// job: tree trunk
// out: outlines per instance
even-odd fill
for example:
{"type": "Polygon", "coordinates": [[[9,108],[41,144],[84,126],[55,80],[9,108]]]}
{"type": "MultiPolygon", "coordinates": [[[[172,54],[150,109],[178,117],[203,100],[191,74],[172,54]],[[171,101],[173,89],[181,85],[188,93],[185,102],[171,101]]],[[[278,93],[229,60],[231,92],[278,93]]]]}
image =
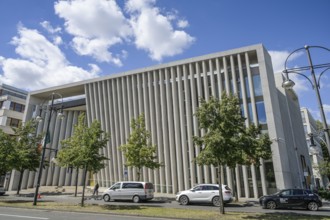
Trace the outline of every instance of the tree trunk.
{"type": "Polygon", "coordinates": [[[137,180],[140,181],[142,180],[140,180],[141,172],[141,168],[137,168],[137,180]]]}
{"type": "Polygon", "coordinates": [[[218,165],[218,174],[219,188],[219,192],[220,208],[219,206],[220,210],[220,214],[225,214],[224,203],[223,201],[222,186],[221,174],[222,170],[220,165],[218,165]]]}
{"type": "Polygon", "coordinates": [[[85,206],[84,205],[84,198],[85,192],[86,182],[87,170],[87,166],[85,166],[84,174],[83,179],[83,189],[82,194],[81,207],[85,206]]]}
{"type": "Polygon", "coordinates": [[[17,193],[16,193],[18,196],[21,188],[21,186],[23,176],[24,170],[21,170],[20,173],[19,182],[17,190],[17,193]]]}
{"type": "Polygon", "coordinates": [[[76,174],[76,178],[75,191],[74,197],[77,197],[78,181],[79,168],[77,168],[76,174]]]}
{"type": "Polygon", "coordinates": [[[235,196],[235,202],[238,202],[238,200],[237,185],[235,172],[235,168],[231,168],[232,177],[233,189],[232,189],[235,196]]]}

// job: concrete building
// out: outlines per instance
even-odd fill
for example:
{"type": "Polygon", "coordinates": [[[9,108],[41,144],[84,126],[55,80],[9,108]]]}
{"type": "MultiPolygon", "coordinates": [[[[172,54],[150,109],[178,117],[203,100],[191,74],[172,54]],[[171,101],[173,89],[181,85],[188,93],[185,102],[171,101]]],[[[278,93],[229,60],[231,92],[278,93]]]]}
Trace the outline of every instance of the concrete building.
{"type": "MultiPolygon", "coordinates": [[[[159,169],[155,170],[143,169],[143,180],[154,182],[156,192],[172,193],[189,188],[198,183],[217,182],[217,176],[216,168],[209,166],[198,166],[192,161],[200,151],[193,144],[192,137],[204,134],[198,127],[198,122],[194,114],[199,105],[199,96],[207,100],[211,96],[219,97],[222,92],[228,92],[238,93],[241,101],[242,114],[247,118],[246,125],[255,124],[260,124],[264,132],[268,132],[270,137],[273,141],[272,148],[272,160],[262,162],[260,167],[239,165],[233,170],[223,167],[223,181],[232,188],[236,185],[238,197],[256,198],[283,188],[292,187],[304,187],[306,183],[304,174],[309,175],[310,165],[302,123],[295,123],[301,119],[299,104],[293,91],[286,91],[281,87],[282,81],[281,73],[275,79],[270,56],[262,44],[250,46],[169,63],[122,73],[46,89],[29,93],[25,115],[25,120],[36,116],[40,104],[54,92],[61,94],[65,99],[74,100],[77,96],[85,100],[78,106],[66,107],[64,113],[66,117],[63,121],[52,118],[50,129],[53,136],[51,148],[61,149],[60,141],[70,136],[79,114],[85,111],[89,125],[95,119],[100,120],[103,130],[111,134],[111,139],[102,153],[111,159],[105,168],[91,178],[97,180],[101,186],[109,186],[117,181],[128,179],[133,180],[137,177],[134,169],[126,169],[124,165],[125,159],[118,149],[120,145],[125,144],[130,132],[130,121],[144,112],[147,128],[151,133],[151,142],[157,146],[158,161],[165,165],[159,169]]],[[[75,171],[69,173],[66,168],[62,168],[50,166],[43,171],[41,185],[75,185],[75,171]]],[[[23,179],[23,188],[34,187],[36,180],[35,172],[25,172],[23,179]]],[[[38,133],[46,129],[46,123],[39,125],[38,133]]],[[[14,179],[11,184],[12,188],[16,187],[14,179]]]]}
{"type": "MultiPolygon", "coordinates": [[[[6,133],[11,135],[14,134],[12,127],[18,127],[19,123],[23,120],[23,116],[25,109],[25,104],[27,96],[27,92],[17,88],[4,84],[0,84],[0,129],[6,133]]],[[[11,174],[7,173],[9,174],[0,176],[0,187],[5,187],[7,190],[8,184],[8,180],[11,174]]]]}
{"type": "Polygon", "coordinates": [[[317,129],[316,121],[310,113],[308,109],[304,107],[301,108],[301,113],[305,132],[305,136],[309,152],[309,154],[312,165],[313,170],[312,183],[319,188],[320,187],[325,187],[328,185],[329,181],[327,177],[320,174],[318,167],[323,161],[323,155],[321,145],[322,142],[325,143],[324,137],[319,133],[319,129],[317,129]],[[312,145],[311,140],[311,136],[313,136],[314,144],[314,146],[312,145]]]}
{"type": "Polygon", "coordinates": [[[25,108],[25,104],[27,96],[27,92],[17,88],[4,84],[0,84],[0,127],[4,132],[9,134],[13,134],[13,129],[12,131],[11,127],[17,127],[20,122],[22,121],[25,108]]]}

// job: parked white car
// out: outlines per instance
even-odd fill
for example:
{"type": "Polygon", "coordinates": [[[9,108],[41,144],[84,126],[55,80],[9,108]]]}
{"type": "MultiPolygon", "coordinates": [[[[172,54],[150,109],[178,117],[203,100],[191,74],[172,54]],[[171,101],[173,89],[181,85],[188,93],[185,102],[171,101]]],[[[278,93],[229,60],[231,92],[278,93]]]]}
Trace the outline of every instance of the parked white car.
{"type": "Polygon", "coordinates": [[[108,202],[111,200],[131,200],[136,203],[140,202],[141,201],[145,201],[150,200],[154,198],[154,187],[152,183],[146,182],[140,182],[129,181],[125,182],[118,182],[113,185],[109,188],[103,193],[102,197],[104,201],[108,202]]]}
{"type": "MultiPolygon", "coordinates": [[[[210,203],[214,205],[215,206],[220,206],[219,193],[219,185],[217,184],[200,184],[190,189],[176,193],[176,201],[180,203],[182,205],[187,205],[190,203],[210,203]]],[[[226,185],[222,185],[222,189],[223,199],[224,203],[230,203],[233,199],[231,189],[226,185]]]]}

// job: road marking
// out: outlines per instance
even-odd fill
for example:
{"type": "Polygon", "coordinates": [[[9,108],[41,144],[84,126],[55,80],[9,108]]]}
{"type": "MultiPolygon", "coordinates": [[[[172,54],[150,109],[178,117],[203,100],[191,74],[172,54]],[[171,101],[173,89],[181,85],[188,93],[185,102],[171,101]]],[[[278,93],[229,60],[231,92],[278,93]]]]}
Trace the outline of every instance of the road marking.
{"type": "Polygon", "coordinates": [[[47,218],[37,217],[27,216],[13,215],[4,214],[0,214],[0,216],[15,217],[22,218],[37,219],[41,219],[46,220],[50,218],[47,218]]]}

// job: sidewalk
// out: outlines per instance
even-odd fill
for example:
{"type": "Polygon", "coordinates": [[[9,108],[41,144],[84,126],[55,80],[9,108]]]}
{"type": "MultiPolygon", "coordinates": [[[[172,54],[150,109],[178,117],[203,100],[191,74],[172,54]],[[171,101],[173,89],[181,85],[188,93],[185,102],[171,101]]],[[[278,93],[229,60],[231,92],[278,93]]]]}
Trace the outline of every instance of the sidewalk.
{"type": "MultiPolygon", "coordinates": [[[[74,195],[75,191],[75,186],[65,186],[61,187],[49,186],[40,186],[39,191],[40,194],[45,196],[56,195],[74,195]]],[[[175,200],[175,194],[156,193],[155,192],[154,197],[158,199],[171,200],[175,200]]],[[[20,197],[30,197],[34,196],[35,190],[35,188],[31,188],[27,189],[24,189],[20,190],[20,197]]],[[[93,187],[87,186],[85,189],[85,196],[88,197],[92,196],[93,191],[93,187]]],[[[17,192],[16,190],[14,191],[6,191],[6,195],[15,196],[17,192]]],[[[77,190],[77,194],[80,196],[82,193],[83,188],[82,186],[78,186],[77,190]]],[[[99,195],[100,197],[107,188],[105,187],[100,187],[99,190],[99,195]]]]}
{"type": "MultiPolygon", "coordinates": [[[[73,196],[75,192],[75,186],[65,186],[61,187],[49,186],[42,186],[39,188],[39,192],[41,196],[52,196],[52,195],[56,196],[64,195],[69,196],[73,196]]],[[[160,193],[155,193],[154,196],[154,200],[171,201],[175,201],[176,194],[172,194],[160,193]]],[[[33,197],[35,192],[35,188],[29,188],[31,189],[26,189],[20,190],[20,194],[19,197],[33,197]]],[[[259,204],[259,203],[258,199],[252,198],[239,198],[239,199],[238,203],[242,203],[259,204]]],[[[89,199],[92,195],[93,189],[93,187],[87,186],[85,190],[85,197],[89,199]]],[[[99,196],[100,200],[103,193],[107,188],[105,187],[100,187],[99,190],[99,196]]],[[[78,186],[77,193],[78,197],[81,197],[83,188],[82,186],[78,186]]],[[[6,194],[12,196],[16,196],[16,191],[7,191],[6,194]]]]}

